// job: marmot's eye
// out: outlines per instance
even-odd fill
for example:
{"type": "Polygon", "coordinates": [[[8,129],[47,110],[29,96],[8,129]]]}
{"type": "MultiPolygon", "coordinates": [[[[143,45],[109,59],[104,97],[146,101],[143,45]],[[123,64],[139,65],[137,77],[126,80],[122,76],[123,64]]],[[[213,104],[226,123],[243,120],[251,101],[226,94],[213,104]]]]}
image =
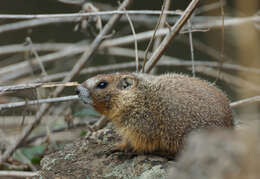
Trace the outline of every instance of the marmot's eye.
{"type": "Polygon", "coordinates": [[[103,81],[101,82],[99,82],[96,87],[102,89],[106,88],[108,84],[107,82],[103,81]]]}

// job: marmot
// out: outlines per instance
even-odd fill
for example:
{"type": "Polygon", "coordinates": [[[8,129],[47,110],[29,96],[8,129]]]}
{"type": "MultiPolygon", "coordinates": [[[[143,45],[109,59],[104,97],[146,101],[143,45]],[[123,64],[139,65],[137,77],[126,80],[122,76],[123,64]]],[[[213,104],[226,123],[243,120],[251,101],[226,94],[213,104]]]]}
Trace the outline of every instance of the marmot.
{"type": "Polygon", "coordinates": [[[200,128],[213,128],[217,127],[233,128],[232,112],[227,98],[224,93],[213,85],[197,78],[176,74],[168,74],[157,76],[140,73],[115,73],[113,74],[106,74],[98,75],[89,79],[78,86],[76,92],[84,103],[92,105],[98,112],[106,116],[116,127],[122,139],[122,143],[118,144],[116,148],[121,151],[130,151],[138,153],[151,153],[176,154],[182,146],[184,137],[192,130],[200,128]]]}

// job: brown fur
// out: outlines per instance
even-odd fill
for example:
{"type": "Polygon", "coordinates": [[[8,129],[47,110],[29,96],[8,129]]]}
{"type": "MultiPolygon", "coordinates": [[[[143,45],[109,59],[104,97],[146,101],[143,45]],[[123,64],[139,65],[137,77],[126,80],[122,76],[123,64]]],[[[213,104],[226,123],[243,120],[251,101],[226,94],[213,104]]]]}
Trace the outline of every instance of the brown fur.
{"type": "MultiPolygon", "coordinates": [[[[175,74],[169,74],[158,76],[144,74],[130,73],[118,73],[110,74],[98,75],[88,80],[81,85],[83,89],[88,91],[92,104],[96,110],[105,116],[114,123],[119,133],[123,137],[122,143],[117,146],[120,150],[124,151],[130,149],[135,152],[142,153],[160,152],[170,154],[174,154],[179,151],[185,137],[191,130],[200,128],[233,127],[232,113],[229,105],[229,101],[223,93],[213,85],[199,79],[175,74]],[[95,86],[102,81],[108,82],[106,88],[100,89],[95,86]]],[[[78,93],[82,99],[86,98],[78,93]]],[[[82,92],[82,89],[78,91],[82,92]]]]}

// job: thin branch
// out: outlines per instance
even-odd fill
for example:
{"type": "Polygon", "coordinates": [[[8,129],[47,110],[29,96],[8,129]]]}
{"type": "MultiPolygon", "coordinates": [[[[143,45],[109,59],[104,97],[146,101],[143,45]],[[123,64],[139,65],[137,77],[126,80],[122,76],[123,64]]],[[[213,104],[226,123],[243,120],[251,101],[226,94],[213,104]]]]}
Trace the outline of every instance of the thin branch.
{"type": "MultiPolygon", "coordinates": [[[[90,58],[97,49],[101,43],[103,39],[103,37],[109,33],[114,25],[118,20],[121,16],[120,14],[115,14],[117,15],[112,16],[105,26],[95,39],[90,46],[90,48],[85,52],[74,66],[69,75],[64,78],[63,82],[67,82],[77,75],[89,60],[90,58]]],[[[6,150],[0,158],[0,165],[8,159],[10,155],[14,154],[13,153],[16,149],[28,136],[35,127],[40,123],[42,118],[44,114],[48,112],[51,106],[51,102],[47,104],[43,104],[41,105],[39,110],[36,115],[35,118],[34,122],[32,123],[24,129],[22,133],[14,143],[6,149],[6,150]]],[[[120,5],[119,10],[121,10],[125,9],[129,6],[132,1],[133,0],[124,0],[124,2],[120,5]]],[[[57,87],[53,94],[53,97],[56,97],[63,91],[64,87],[57,87]]]]}
{"type": "Polygon", "coordinates": [[[134,39],[135,39],[134,43],[135,47],[135,53],[136,67],[136,72],[139,72],[139,66],[138,51],[138,42],[137,42],[135,30],[132,22],[130,17],[129,16],[127,12],[126,15],[126,16],[129,22],[133,35],[134,39]]]}
{"type": "MultiPolygon", "coordinates": [[[[18,14],[0,14],[0,19],[36,19],[55,18],[63,18],[82,17],[94,16],[119,15],[132,14],[141,14],[154,15],[158,15],[162,12],[161,11],[153,10],[126,10],[128,11],[121,10],[116,10],[114,11],[102,11],[96,12],[80,13],[76,13],[58,14],[38,14],[32,15],[18,14]]],[[[178,11],[168,11],[164,12],[167,13],[169,15],[180,15],[182,14],[178,11]]]]}
{"type": "Polygon", "coordinates": [[[41,83],[35,83],[33,84],[24,84],[9,86],[1,86],[0,89],[0,94],[11,91],[15,91],[29,89],[33,89],[37,87],[41,86],[41,83]]]}
{"type": "Polygon", "coordinates": [[[0,26],[0,33],[2,33],[17,30],[22,29],[35,27],[44,25],[49,24],[54,24],[68,22],[76,22],[80,21],[80,17],[74,17],[70,18],[57,18],[39,19],[28,20],[12,23],[11,23],[3,25],[0,26]]]}
{"type": "MultiPolygon", "coordinates": [[[[231,27],[235,25],[241,25],[247,23],[256,22],[254,23],[260,22],[260,16],[249,16],[251,17],[237,18],[226,18],[225,16],[225,27],[231,27]]],[[[193,27],[196,28],[221,28],[222,26],[222,19],[220,20],[210,21],[206,21],[206,20],[198,24],[194,24],[193,27]]]]}
{"type": "Polygon", "coordinates": [[[4,104],[0,104],[0,111],[6,109],[15,108],[29,105],[33,105],[47,103],[55,103],[60,102],[71,101],[78,100],[78,96],[74,95],[75,96],[69,96],[53,98],[41,99],[28,101],[24,101],[11,103],[4,104]]]}
{"type": "Polygon", "coordinates": [[[192,68],[192,74],[194,78],[195,76],[195,72],[194,57],[194,51],[193,44],[192,31],[191,33],[192,27],[191,22],[189,18],[188,23],[189,28],[190,32],[189,30],[189,36],[190,48],[191,54],[192,68]]]}
{"type": "Polygon", "coordinates": [[[186,9],[183,14],[173,27],[171,28],[171,32],[165,36],[164,40],[162,42],[159,47],[153,54],[147,63],[145,67],[145,72],[150,72],[151,70],[155,65],[163,54],[169,44],[175,37],[179,32],[183,26],[189,18],[192,13],[195,9],[199,2],[199,0],[193,0],[186,9]]]}
{"type": "MultiPolygon", "coordinates": [[[[68,43],[34,43],[34,50],[44,52],[49,52],[61,50],[75,45],[76,44],[68,43]]],[[[24,53],[22,52],[30,51],[30,47],[22,44],[13,44],[15,45],[10,45],[0,46],[0,55],[3,55],[15,53],[24,53]]],[[[77,47],[79,45],[78,43],[77,47]]]]}
{"type": "Polygon", "coordinates": [[[33,54],[38,62],[43,75],[43,76],[47,76],[47,73],[43,64],[37,52],[34,48],[32,41],[30,37],[26,37],[26,43],[30,44],[28,45],[30,49],[30,50],[33,54]]]}
{"type": "MultiPolygon", "coordinates": [[[[158,30],[159,29],[165,28],[164,27],[167,22],[167,14],[163,13],[162,16],[159,26],[158,30]]],[[[160,36],[156,38],[154,42],[153,51],[155,51],[157,49],[160,44],[162,40],[162,37],[160,36]]],[[[171,0],[165,0],[165,6],[164,11],[168,11],[170,8],[171,0]]]]}
{"type": "Polygon", "coordinates": [[[221,68],[224,62],[224,39],[225,41],[224,36],[225,38],[224,34],[225,30],[224,32],[225,28],[224,23],[224,9],[223,4],[225,4],[221,2],[224,0],[220,0],[221,4],[221,9],[220,7],[221,11],[222,26],[221,29],[221,46],[219,61],[218,76],[217,75],[216,81],[217,81],[219,76],[221,72],[221,68]]]}
{"type": "Polygon", "coordinates": [[[29,177],[34,177],[38,176],[38,172],[34,172],[18,171],[0,171],[0,176],[3,177],[22,177],[20,178],[29,177]]]}
{"type": "Polygon", "coordinates": [[[48,88],[60,86],[76,86],[79,84],[76,82],[71,82],[61,83],[55,82],[57,83],[37,83],[23,84],[8,86],[0,86],[0,94],[5,93],[3,92],[8,92],[21,90],[30,89],[34,89],[40,87],[44,88],[48,88]]]}
{"type": "Polygon", "coordinates": [[[151,38],[145,51],[145,56],[142,68],[142,72],[144,72],[144,69],[146,64],[149,51],[151,47],[152,43],[156,36],[156,33],[158,29],[161,22],[161,19],[165,9],[165,6],[166,0],[164,0],[161,10],[161,14],[160,15],[157,23],[154,30],[152,38],[151,38]]]}
{"type": "Polygon", "coordinates": [[[223,1],[225,0],[220,0],[221,4],[221,13],[222,21],[221,36],[221,46],[220,61],[223,62],[224,62],[224,53],[225,45],[224,47],[225,35],[224,37],[225,33],[225,21],[224,17],[225,18],[224,9],[223,5],[224,7],[224,3],[223,1]]]}
{"type": "Polygon", "coordinates": [[[231,103],[230,105],[232,108],[242,105],[250,104],[253,103],[260,102],[260,96],[255,96],[253,97],[244,99],[237,101],[231,103]]]}

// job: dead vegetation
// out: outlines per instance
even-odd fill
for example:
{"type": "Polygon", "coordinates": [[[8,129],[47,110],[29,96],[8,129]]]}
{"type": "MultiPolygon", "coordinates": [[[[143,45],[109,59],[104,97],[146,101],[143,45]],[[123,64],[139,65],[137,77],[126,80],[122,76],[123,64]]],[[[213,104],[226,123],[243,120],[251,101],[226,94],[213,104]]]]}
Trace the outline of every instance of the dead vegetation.
{"type": "Polygon", "coordinates": [[[104,119],[100,125],[91,126],[102,117],[91,110],[84,110],[74,95],[74,85],[95,74],[122,71],[137,71],[157,73],[175,72],[185,73],[207,79],[224,89],[231,100],[231,105],[234,111],[235,120],[240,123],[246,120],[259,120],[260,116],[259,104],[260,86],[259,76],[260,72],[259,51],[260,42],[259,13],[260,3],[256,0],[245,3],[243,0],[226,2],[222,0],[206,3],[193,0],[188,4],[166,0],[151,3],[148,10],[146,3],[129,0],[125,0],[120,3],[95,2],[91,4],[78,1],[62,0],[54,3],[57,7],[64,6],[61,11],[48,11],[48,2],[43,3],[46,13],[42,14],[37,8],[36,4],[30,1],[35,9],[30,12],[18,13],[10,8],[10,12],[0,10],[0,38],[2,42],[0,48],[0,169],[9,171],[0,171],[0,176],[32,176],[39,168],[39,160],[48,152],[58,150],[60,146],[67,142],[72,141],[86,133],[96,131],[104,126],[104,119]],[[17,173],[17,170],[29,170],[33,172],[25,173],[17,173]],[[70,14],[64,9],[69,9],[70,14]]]}

